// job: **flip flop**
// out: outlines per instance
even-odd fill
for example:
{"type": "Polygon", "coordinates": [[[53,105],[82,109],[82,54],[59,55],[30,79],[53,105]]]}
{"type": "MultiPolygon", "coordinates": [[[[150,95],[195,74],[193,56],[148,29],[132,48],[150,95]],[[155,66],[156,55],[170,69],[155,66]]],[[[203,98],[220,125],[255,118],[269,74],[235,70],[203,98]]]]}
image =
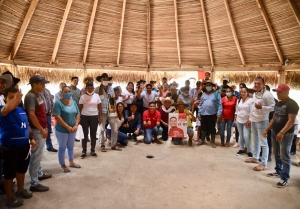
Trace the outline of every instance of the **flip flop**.
{"type": "Polygon", "coordinates": [[[247,163],[260,163],[258,162],[260,161],[253,158],[249,158],[244,161],[247,163]]]}
{"type": "Polygon", "coordinates": [[[262,171],[267,169],[267,167],[262,165],[262,164],[259,165],[254,167],[253,170],[256,171],[262,171]]]}
{"type": "Polygon", "coordinates": [[[80,168],[82,167],[78,164],[75,163],[71,165],[68,167],[76,168],[80,168]]]}
{"type": "Polygon", "coordinates": [[[194,142],[200,142],[202,140],[198,139],[193,139],[194,142]]]}
{"type": "Polygon", "coordinates": [[[101,153],[102,152],[106,152],[107,151],[105,147],[105,146],[102,145],[100,148],[101,153]]]}
{"type": "Polygon", "coordinates": [[[123,150],[119,147],[117,146],[115,146],[111,148],[112,150],[121,151],[123,150]]]}
{"type": "Polygon", "coordinates": [[[61,167],[61,171],[63,171],[65,173],[69,173],[71,171],[66,167],[61,167]]]}

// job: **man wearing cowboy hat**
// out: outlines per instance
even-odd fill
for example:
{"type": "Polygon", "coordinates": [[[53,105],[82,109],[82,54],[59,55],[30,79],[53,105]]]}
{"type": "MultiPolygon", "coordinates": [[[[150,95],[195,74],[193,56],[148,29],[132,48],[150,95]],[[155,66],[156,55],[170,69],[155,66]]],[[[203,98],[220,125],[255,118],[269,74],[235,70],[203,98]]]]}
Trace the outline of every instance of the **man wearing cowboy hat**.
{"type": "Polygon", "coordinates": [[[120,131],[127,134],[130,133],[135,142],[136,140],[137,142],[137,136],[144,133],[142,129],[141,128],[141,123],[142,119],[141,118],[141,114],[137,111],[138,107],[137,103],[133,103],[135,102],[131,103],[128,110],[125,110],[125,121],[129,121],[120,127],[120,131]]]}
{"type": "Polygon", "coordinates": [[[160,109],[158,111],[160,112],[161,116],[161,127],[163,130],[162,135],[162,139],[165,141],[169,140],[168,139],[168,127],[169,113],[171,113],[175,111],[177,109],[173,106],[170,106],[174,104],[174,100],[169,97],[165,97],[167,98],[161,98],[162,105],[160,109]]]}
{"type": "MultiPolygon", "coordinates": [[[[189,138],[188,142],[189,146],[192,146],[192,141],[194,134],[192,123],[192,122],[196,122],[196,118],[195,118],[190,110],[186,109],[188,106],[188,105],[181,101],[180,101],[175,104],[175,105],[177,109],[175,112],[176,113],[186,113],[187,119],[187,133],[189,138]]],[[[177,143],[180,144],[181,138],[179,138],[178,140],[177,138],[177,143]]],[[[175,138],[174,144],[176,143],[176,139],[175,138]]]]}
{"type": "Polygon", "coordinates": [[[221,119],[222,111],[222,104],[220,94],[216,91],[213,90],[213,82],[210,80],[206,80],[205,85],[205,87],[206,91],[202,94],[198,108],[199,108],[198,112],[198,116],[201,121],[201,140],[198,145],[202,145],[204,144],[206,135],[208,131],[211,133],[211,144],[214,149],[216,147],[215,143],[215,139],[216,131],[215,127],[217,119],[221,119]]]}
{"type": "Polygon", "coordinates": [[[105,143],[104,132],[105,134],[105,125],[108,118],[108,114],[109,98],[113,98],[114,96],[114,91],[112,87],[108,85],[110,81],[111,83],[112,77],[109,77],[107,73],[103,73],[101,76],[98,76],[97,75],[96,80],[101,83],[99,87],[96,87],[94,92],[98,94],[100,96],[102,107],[102,118],[99,119],[102,120],[101,127],[102,125],[101,131],[99,135],[98,140],[100,145],[100,149],[102,152],[106,152],[105,143]]]}

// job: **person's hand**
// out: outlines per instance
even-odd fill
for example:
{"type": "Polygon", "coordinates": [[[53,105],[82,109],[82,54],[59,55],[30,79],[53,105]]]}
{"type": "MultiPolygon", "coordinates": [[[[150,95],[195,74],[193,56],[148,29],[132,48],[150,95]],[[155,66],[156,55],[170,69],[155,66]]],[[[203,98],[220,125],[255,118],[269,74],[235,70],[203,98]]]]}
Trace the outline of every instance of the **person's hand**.
{"type": "Polygon", "coordinates": [[[137,136],[139,135],[139,129],[138,129],[133,133],[137,136]]]}
{"type": "Polygon", "coordinates": [[[221,115],[217,117],[217,120],[220,121],[224,122],[224,117],[223,119],[222,115],[221,115]]]}
{"type": "Polygon", "coordinates": [[[22,93],[21,88],[17,93],[16,91],[15,98],[17,101],[21,101],[22,99],[23,94],[22,93]]]}
{"type": "Polygon", "coordinates": [[[146,122],[147,126],[151,125],[151,121],[149,121],[151,120],[147,121],[147,124],[146,122]]]}
{"type": "Polygon", "coordinates": [[[98,120],[98,124],[101,124],[102,122],[102,118],[99,118],[98,120]]]}
{"type": "Polygon", "coordinates": [[[198,116],[198,120],[201,121],[201,116],[198,116]]]}
{"type": "Polygon", "coordinates": [[[276,141],[279,142],[281,142],[284,136],[284,134],[280,132],[279,132],[276,137],[276,141]]]}
{"type": "Polygon", "coordinates": [[[78,126],[75,126],[71,129],[73,129],[73,133],[77,132],[78,126]]]}
{"type": "Polygon", "coordinates": [[[43,129],[41,133],[43,138],[47,138],[48,134],[48,129],[43,129]]]}
{"type": "Polygon", "coordinates": [[[67,130],[69,133],[73,133],[73,128],[69,126],[68,125],[67,130]]]}
{"type": "Polygon", "coordinates": [[[258,109],[262,109],[262,107],[261,103],[257,102],[259,103],[255,103],[255,107],[258,109]]]}
{"type": "Polygon", "coordinates": [[[124,125],[125,128],[129,128],[129,124],[127,123],[125,124],[124,125]]]}
{"type": "Polygon", "coordinates": [[[32,150],[36,145],[36,141],[33,137],[32,139],[34,140],[30,140],[30,145],[32,150]]]}
{"type": "Polygon", "coordinates": [[[263,135],[266,139],[267,138],[268,132],[266,129],[263,133],[263,135]]]}
{"type": "Polygon", "coordinates": [[[234,119],[234,126],[237,126],[237,123],[234,119]]]}
{"type": "Polygon", "coordinates": [[[247,128],[250,128],[251,126],[251,121],[249,120],[245,123],[247,128]]]}

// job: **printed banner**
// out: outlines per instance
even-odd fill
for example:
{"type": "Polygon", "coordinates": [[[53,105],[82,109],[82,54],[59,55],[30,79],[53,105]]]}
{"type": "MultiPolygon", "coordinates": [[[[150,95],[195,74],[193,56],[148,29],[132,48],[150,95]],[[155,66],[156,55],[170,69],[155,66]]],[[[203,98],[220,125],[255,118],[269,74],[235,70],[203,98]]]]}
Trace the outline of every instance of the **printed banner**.
{"type": "Polygon", "coordinates": [[[179,138],[183,138],[187,136],[187,118],[186,113],[169,113],[169,118],[168,125],[169,123],[168,132],[168,137],[179,138]]]}

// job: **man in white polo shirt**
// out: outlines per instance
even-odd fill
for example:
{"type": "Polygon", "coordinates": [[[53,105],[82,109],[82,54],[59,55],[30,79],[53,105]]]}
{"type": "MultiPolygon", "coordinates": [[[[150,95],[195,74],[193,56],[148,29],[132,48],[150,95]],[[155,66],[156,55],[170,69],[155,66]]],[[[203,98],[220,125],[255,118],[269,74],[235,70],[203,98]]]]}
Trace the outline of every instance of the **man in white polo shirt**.
{"type": "Polygon", "coordinates": [[[150,101],[151,102],[155,102],[155,99],[160,96],[161,96],[161,90],[160,93],[153,91],[152,90],[152,86],[151,84],[147,84],[146,87],[146,91],[142,91],[142,89],[140,88],[137,94],[138,99],[139,98],[142,98],[143,100],[143,111],[148,110],[149,106],[150,101]]]}

